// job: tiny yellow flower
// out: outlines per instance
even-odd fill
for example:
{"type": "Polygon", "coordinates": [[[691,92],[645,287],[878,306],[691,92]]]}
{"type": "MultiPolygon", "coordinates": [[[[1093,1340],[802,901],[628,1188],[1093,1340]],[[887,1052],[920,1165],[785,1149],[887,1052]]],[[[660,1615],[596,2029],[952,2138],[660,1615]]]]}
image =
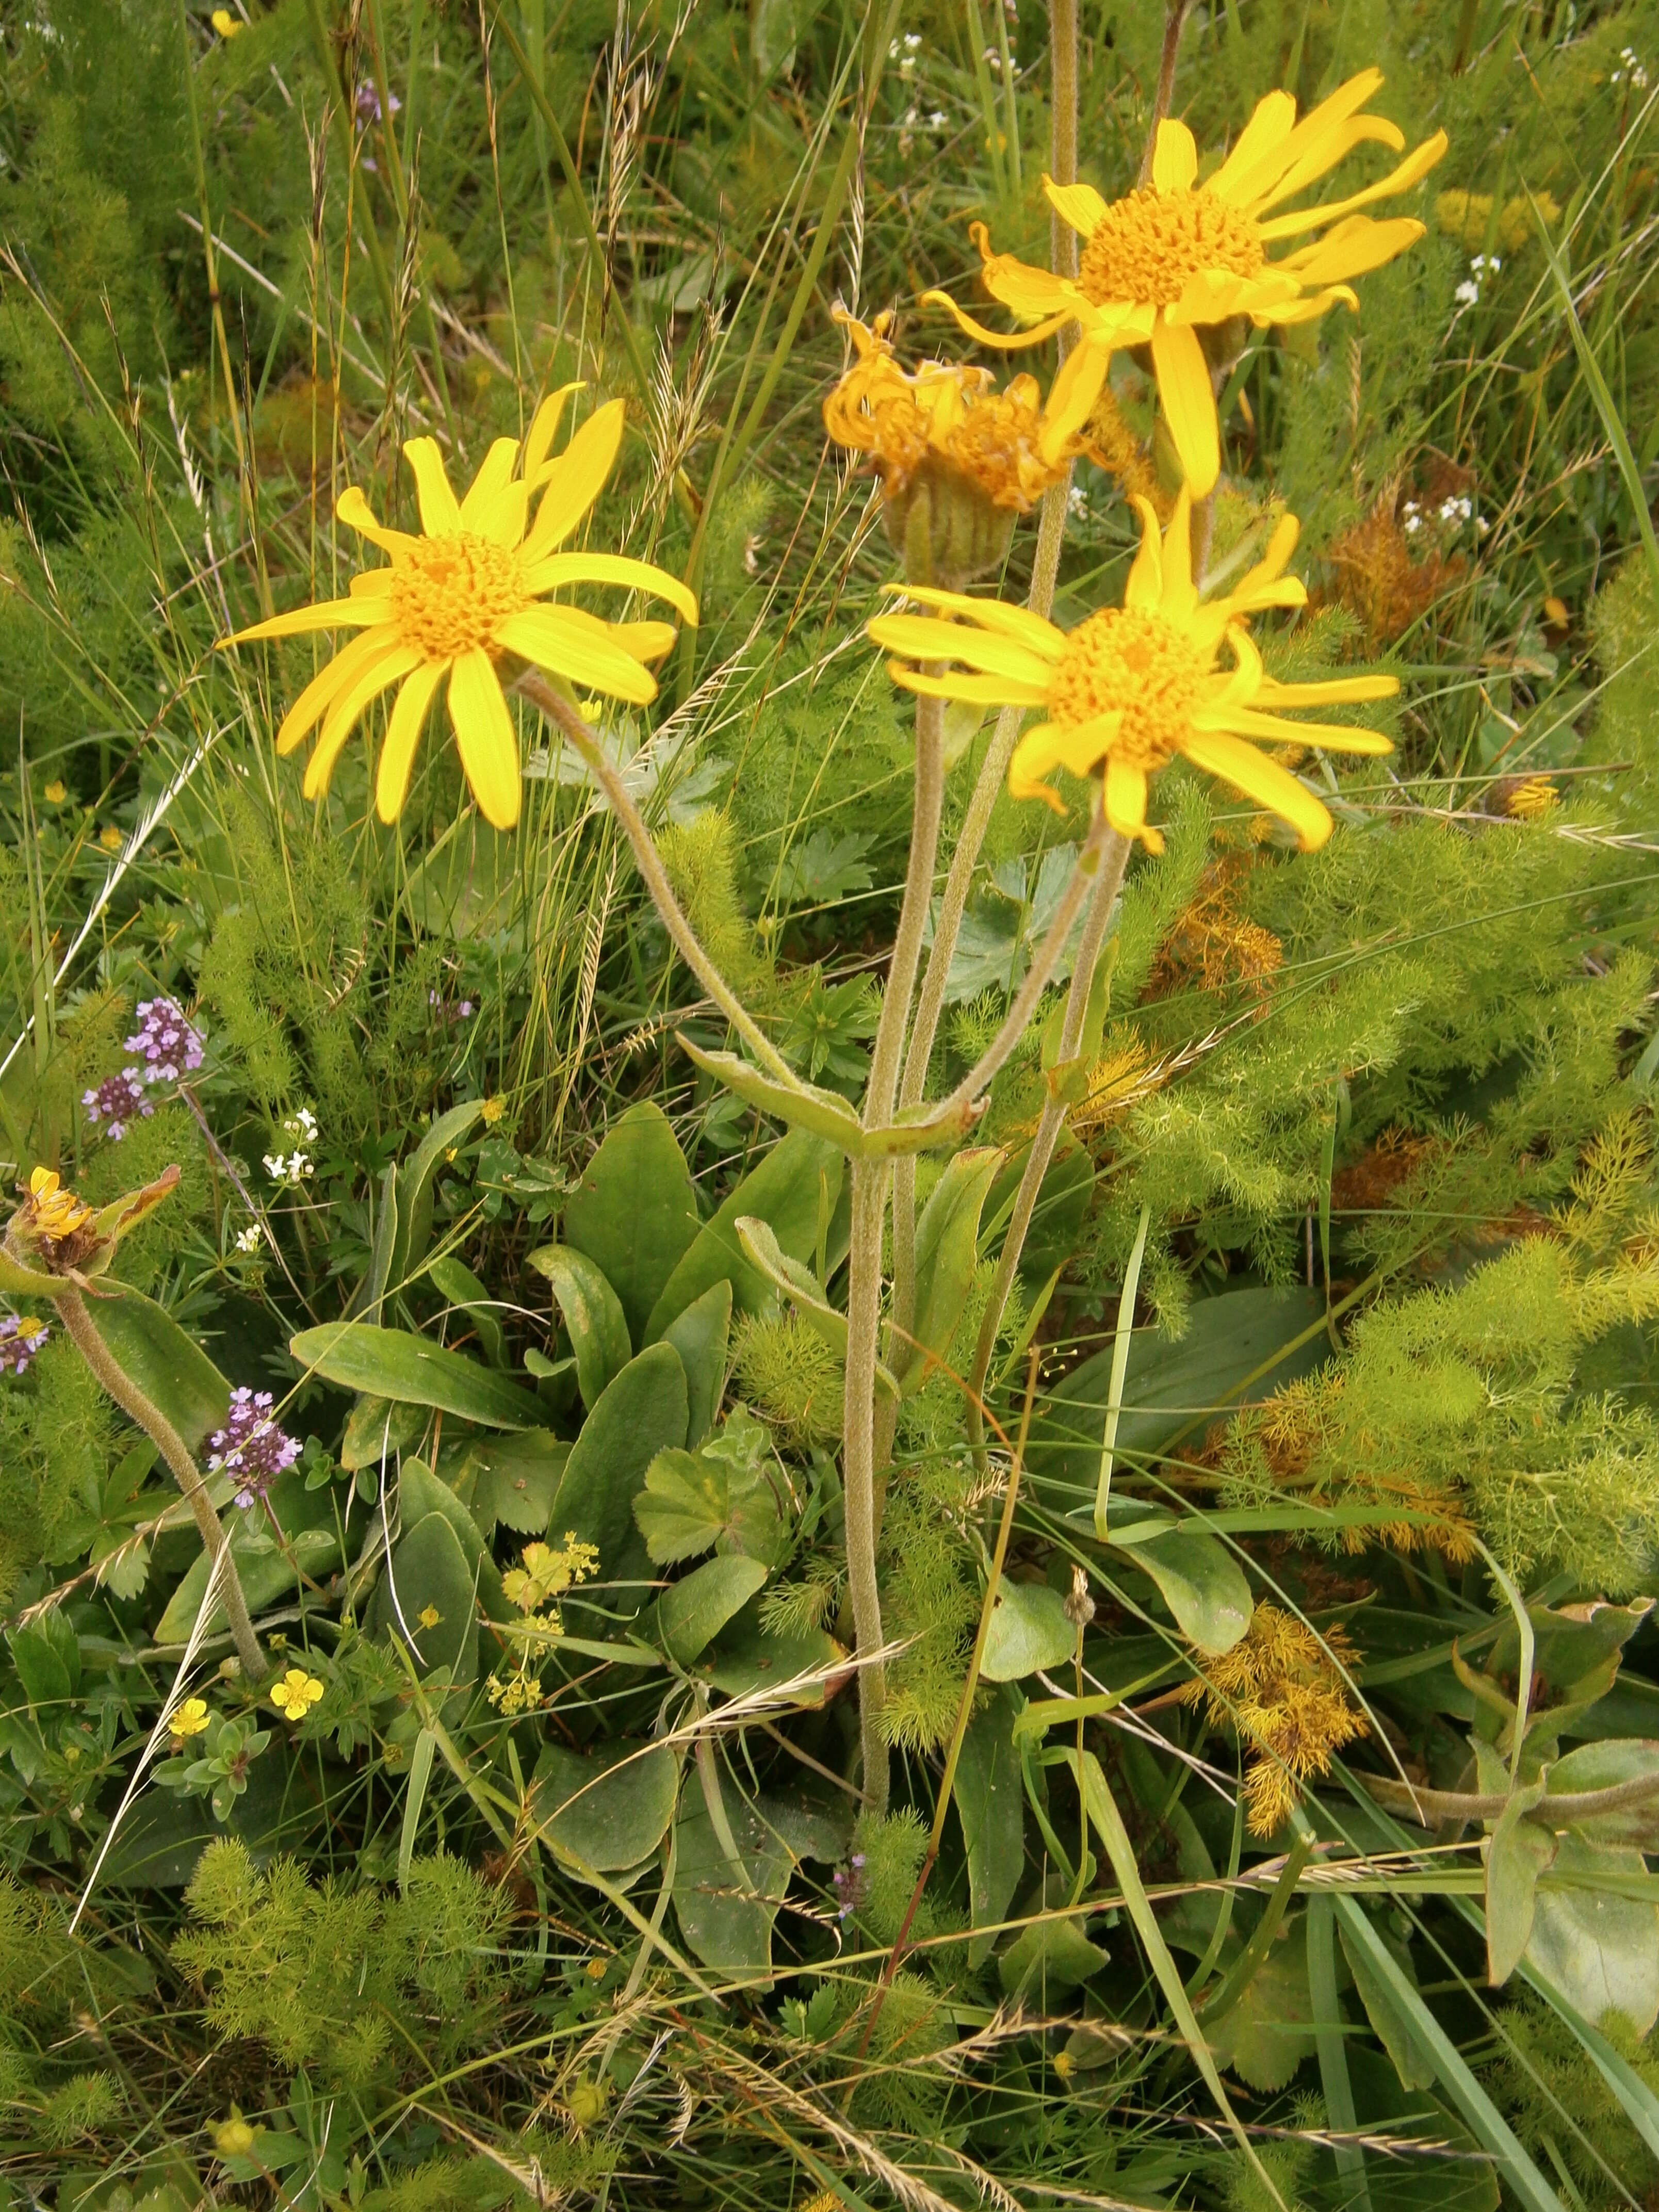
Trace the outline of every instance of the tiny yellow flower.
{"type": "Polygon", "coordinates": [[[1509,793],[1505,810],[1511,817],[1528,822],[1539,821],[1559,805],[1559,793],[1549,776],[1540,775],[1526,778],[1509,793]]]}
{"type": "Polygon", "coordinates": [[[54,1240],[66,1239],[82,1228],[93,1218],[93,1210],[78,1199],[72,1191],[61,1187],[58,1173],[38,1166],[33,1170],[23,1212],[27,1217],[24,1226],[34,1235],[54,1240]]]}
{"type": "Polygon", "coordinates": [[[1062,2051],[1054,2056],[1052,2063],[1054,2074],[1062,2082],[1069,2079],[1074,2071],[1074,2062],[1067,2051],[1062,2051]]]}
{"type": "Polygon", "coordinates": [[[842,2212],[842,2200],[834,2190],[824,2190],[815,2195],[800,2208],[800,2212],[842,2212]]]}
{"type": "Polygon", "coordinates": [[[56,805],[63,803],[67,796],[66,787],[61,780],[54,779],[45,787],[44,796],[48,803],[56,805]]]}
{"type": "Polygon", "coordinates": [[[487,1126],[495,1126],[501,1121],[507,1110],[507,1099],[503,1094],[493,1094],[483,1102],[481,1111],[482,1119],[487,1126]]]}
{"type": "Polygon", "coordinates": [[[120,850],[124,842],[123,834],[113,823],[105,826],[100,833],[98,842],[101,848],[106,851],[115,853],[120,850]]]}
{"type": "Polygon", "coordinates": [[[419,1625],[424,1629],[429,1630],[441,1624],[442,1617],[436,1607],[428,1602],[416,1616],[419,1625]]]}
{"type": "Polygon", "coordinates": [[[595,1957],[587,1962],[584,1970],[588,1978],[596,1982],[603,1980],[610,1963],[605,1958],[595,1957]]]}
{"type": "Polygon", "coordinates": [[[289,1668],[282,1681],[274,1686],[269,1693],[272,1704],[291,1724],[300,1722],[325,1694],[324,1684],[299,1668],[289,1668]]]}
{"type": "Polygon", "coordinates": [[[526,660],[574,684],[641,705],[657,696],[649,666],[672,647],[674,626],[659,620],[617,623],[542,596],[556,588],[592,583],[647,591],[668,600],[695,626],[698,602],[684,583],[653,564],[610,553],[557,550],[580,525],[611,475],[623,434],[624,404],[620,398],[597,410],[556,459],[548,456],[571,385],[544,401],[524,441],[495,440],[465,495],[458,501],[434,439],[417,436],[403,447],[416,482],[422,531],[417,536],[382,526],[359,488],[347,488],[337,505],[337,518],[388,554],[391,566],[354,576],[349,597],[292,610],[219,641],[222,647],[338,627],[362,631],[301,691],[277,732],[276,750],[286,756],[322,725],[303,782],[307,799],[323,794],[346,738],[372,702],[398,686],[380,756],[375,806],[383,823],[398,818],[407,795],[416,748],[439,687],[447,682],[448,714],[465,775],[484,819],[503,831],[518,823],[521,799],[518,737],[501,681],[501,661],[526,660]]]}
{"type": "MultiPolygon", "coordinates": [[[[1218,477],[1219,444],[1211,360],[1199,333],[1246,318],[1258,328],[1314,320],[1337,302],[1358,307],[1349,280],[1393,259],[1424,234],[1414,217],[1376,222],[1356,210],[1416,184],[1443,156],[1449,140],[1438,131],[1377,182],[1334,202],[1279,212],[1366,139],[1402,150],[1405,137],[1391,121],[1359,112],[1383,81],[1375,68],[1348,80],[1298,123],[1294,96],[1280,89],[1261,99],[1222,164],[1200,184],[1197,144],[1185,124],[1165,119],[1158,129],[1150,185],[1109,203],[1090,185],[1043,183],[1053,208],[1084,240],[1078,279],[1065,278],[992,252],[983,225],[974,227],[991,295],[1038,325],[1012,336],[987,331],[940,291],[924,296],[947,307],[969,336],[1004,349],[1036,344],[1075,320],[1081,334],[1055,379],[1045,421],[1048,450],[1081,427],[1093,408],[1115,349],[1148,345],[1164,415],[1193,497],[1206,496],[1218,477]],[[1319,229],[1327,235],[1274,261],[1267,246],[1319,229]]],[[[1211,345],[1236,353],[1218,332],[1211,345]]]]}
{"type": "Polygon", "coordinates": [[[208,1725],[210,1717],[208,1706],[203,1698],[192,1696],[184,1701],[170,1717],[168,1726],[175,1743],[180,1743],[204,1731],[208,1725]]]}
{"type": "Polygon", "coordinates": [[[1021,606],[908,585],[890,587],[952,619],[906,613],[880,616],[868,626],[873,641],[897,657],[887,664],[892,680],[915,692],[969,702],[1038,708],[1044,716],[1023,735],[1009,765],[1009,790],[1015,798],[1041,798],[1062,812],[1064,803],[1043,779],[1059,767],[1079,777],[1102,773],[1103,809],[1113,829],[1160,852],[1162,836],[1146,821],[1150,779],[1178,753],[1291,823],[1306,850],[1323,845],[1333,829],[1328,811],[1308,787],[1250,741],[1313,744],[1332,750],[1378,755],[1393,749],[1381,734],[1345,725],[1292,723],[1276,710],[1390,697],[1400,687],[1393,675],[1356,676],[1296,685],[1269,678],[1246,625],[1257,611],[1304,605],[1305,587],[1284,573],[1299,532],[1294,516],[1280,518],[1264,557],[1225,594],[1201,603],[1191,572],[1190,499],[1184,487],[1164,533],[1150,501],[1137,497],[1143,537],[1120,608],[1103,608],[1066,633],[1021,606]],[[927,673],[926,665],[955,662],[968,672],[927,673]],[[1224,645],[1233,665],[1215,665],[1224,645]]]}
{"type": "Polygon", "coordinates": [[[245,23],[233,15],[228,9],[221,7],[213,10],[210,19],[214,30],[222,39],[228,40],[240,34],[246,27],[245,23]]]}

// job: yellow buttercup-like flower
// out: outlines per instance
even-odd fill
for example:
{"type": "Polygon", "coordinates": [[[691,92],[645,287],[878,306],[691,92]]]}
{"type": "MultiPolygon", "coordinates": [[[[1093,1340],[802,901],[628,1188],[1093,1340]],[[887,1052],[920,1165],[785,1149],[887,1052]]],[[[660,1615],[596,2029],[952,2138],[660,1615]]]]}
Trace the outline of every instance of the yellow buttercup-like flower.
{"type": "Polygon", "coordinates": [[[282,1680],[272,1686],[269,1693],[272,1704],[290,1724],[302,1720],[312,1707],[320,1701],[325,1692],[324,1684],[299,1668],[289,1668],[282,1680]]]}
{"type": "Polygon", "coordinates": [[[209,1724],[210,1712],[205,1701],[198,1697],[191,1697],[183,1701],[170,1717],[168,1725],[171,1735],[177,1744],[204,1731],[209,1724]]]}
{"type": "Polygon", "coordinates": [[[1163,537],[1150,501],[1137,498],[1144,533],[1121,607],[1100,610],[1067,634],[1021,606],[896,585],[939,615],[884,614],[868,626],[873,641],[893,654],[889,674],[911,690],[976,704],[1039,708],[1045,717],[1024,734],[1010,763],[1010,793],[1063,805],[1042,779],[1058,767],[1080,777],[1103,769],[1103,805],[1111,826],[1158,852],[1163,838],[1146,820],[1149,780],[1178,753],[1291,823],[1306,849],[1320,847],[1331,834],[1331,816],[1310,790],[1250,741],[1289,741],[1370,755],[1392,750],[1385,737],[1361,728],[1284,720],[1279,710],[1382,698],[1398,690],[1396,678],[1375,674],[1291,685],[1268,677],[1246,623],[1255,611],[1304,604],[1304,585],[1284,574],[1299,532],[1294,517],[1281,518],[1265,556],[1226,595],[1201,602],[1190,570],[1190,500],[1183,489],[1163,537]],[[958,663],[942,675],[927,674],[910,663],[958,663]],[[1215,665],[1224,645],[1232,665],[1215,665]]]}
{"type": "Polygon", "coordinates": [[[356,574],[349,598],[295,609],[220,641],[223,646],[340,626],[363,631],[303,689],[280,726],[276,750],[286,755],[321,725],[302,787],[307,799],[322,794],[349,732],[374,699],[398,685],[379,760],[375,804],[383,822],[397,818],[407,795],[414,755],[430,703],[447,678],[448,712],[465,774],[482,813],[496,829],[512,829],[521,811],[518,740],[497,668],[504,657],[529,661],[584,689],[644,705],[658,690],[648,666],[672,646],[674,626],[661,621],[613,623],[542,596],[561,586],[601,583],[649,591],[670,601],[695,626],[697,601],[683,583],[657,567],[611,553],[558,550],[582,522],[612,470],[623,433],[624,405],[619,399],[597,410],[556,459],[547,458],[570,386],[543,403],[524,441],[495,441],[465,496],[457,501],[434,440],[418,436],[403,447],[416,482],[422,532],[415,536],[380,525],[360,489],[348,489],[337,505],[339,518],[390,555],[390,567],[356,574]]]}
{"type": "Polygon", "coordinates": [[[1449,142],[1442,131],[1420,144],[1383,179],[1336,202],[1277,213],[1368,139],[1401,150],[1405,137],[1390,120],[1358,112],[1383,82],[1375,68],[1352,77],[1297,123],[1295,98],[1280,90],[1264,97],[1220,167],[1200,185],[1197,145],[1186,125],[1167,119],[1158,126],[1151,186],[1109,203],[1090,185],[1044,184],[1053,206],[1084,240],[1079,278],[1070,281],[991,252],[982,227],[976,227],[988,291],[1020,314],[1042,319],[1039,327],[1012,337],[987,331],[943,293],[928,293],[981,342],[1003,348],[1036,344],[1075,319],[1082,334],[1054,380],[1044,436],[1058,442],[1079,429],[1095,404],[1114,349],[1148,344],[1167,422],[1193,496],[1205,496],[1218,479],[1220,448],[1211,363],[1198,331],[1245,316],[1258,327],[1315,319],[1336,302],[1358,307],[1348,280],[1388,262],[1423,234],[1425,225],[1410,217],[1376,221],[1358,210],[1416,183],[1442,158],[1449,142]],[[1310,231],[1325,234],[1279,259],[1268,259],[1268,247],[1310,231]]]}

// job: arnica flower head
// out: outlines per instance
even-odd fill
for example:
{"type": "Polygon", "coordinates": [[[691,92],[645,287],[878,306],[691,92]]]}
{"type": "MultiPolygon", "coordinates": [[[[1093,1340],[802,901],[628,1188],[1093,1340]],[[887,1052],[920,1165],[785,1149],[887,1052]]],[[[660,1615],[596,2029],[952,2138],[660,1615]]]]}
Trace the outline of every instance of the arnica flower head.
{"type": "Polygon", "coordinates": [[[1017,515],[1029,511],[1062,473],[1079,441],[1073,437],[1048,441],[1039,387],[1033,377],[1018,376],[1000,393],[987,370],[934,362],[909,373],[900,368],[888,335],[893,318],[883,313],[869,328],[837,306],[834,315],[850,332],[856,356],[823,404],[825,429],[836,444],[868,454],[881,475],[888,532],[909,576],[918,582],[961,584],[1000,563],[1017,515]]]}
{"type": "Polygon", "coordinates": [[[238,1483],[235,1504],[245,1510],[264,1496],[271,1480],[299,1458],[301,1446],[278,1428],[272,1418],[273,1394],[239,1387],[231,1392],[227,1423],[210,1437],[209,1472],[227,1474],[238,1483]]]}
{"type": "Polygon", "coordinates": [[[1401,150],[1405,137],[1390,120],[1359,112],[1383,81],[1374,68],[1352,77],[1298,123],[1294,96],[1278,90],[1263,98],[1222,165],[1200,185],[1197,145],[1186,125],[1166,119],[1158,129],[1151,185],[1109,203],[1089,185],[1043,183],[1054,210],[1084,240],[1079,278],[1066,279],[992,252],[982,226],[975,228],[990,295],[1024,316],[1042,319],[1038,327],[1012,337],[987,331],[942,293],[927,293],[980,342],[1006,349],[1037,343],[1075,319],[1082,334],[1054,380],[1045,434],[1055,448],[1089,416],[1115,349],[1148,345],[1165,417],[1192,495],[1206,495],[1219,474],[1219,438],[1212,374],[1241,349],[1243,318],[1256,327],[1314,320],[1338,301],[1358,309],[1349,280],[1389,261],[1423,234],[1425,225],[1411,217],[1376,221],[1358,210],[1417,183],[1443,156],[1449,141],[1439,131],[1374,185],[1325,204],[1277,213],[1368,139],[1401,150]],[[1311,231],[1325,234],[1276,260],[1268,247],[1311,231]]]}
{"type": "Polygon", "coordinates": [[[46,1323],[31,1315],[8,1315],[0,1317],[0,1374],[23,1375],[48,1340],[49,1330],[46,1323]]]}
{"type": "Polygon", "coordinates": [[[154,1102],[147,1093],[139,1068],[129,1066],[83,1092],[82,1102],[90,1121],[103,1123],[105,1133],[114,1141],[122,1140],[133,1118],[149,1118],[155,1112],[154,1102]]]}
{"type": "Polygon", "coordinates": [[[173,1082],[203,1066],[204,1040],[172,998],[160,997],[137,1004],[136,1031],[125,1040],[125,1049],[142,1055],[143,1079],[149,1083],[173,1082]]]}
{"type": "Polygon", "coordinates": [[[289,1723],[295,1723],[303,1719],[313,1706],[320,1701],[325,1693],[325,1685],[301,1668],[289,1668],[282,1679],[268,1692],[271,1703],[289,1723]]]}
{"type": "Polygon", "coordinates": [[[1384,698],[1398,690],[1397,678],[1371,674],[1295,685],[1269,678],[1245,625],[1256,611],[1304,604],[1304,586],[1283,573],[1298,536],[1294,517],[1280,519],[1265,556],[1224,596],[1201,602],[1190,570],[1190,500],[1184,488],[1164,535],[1149,501],[1136,499],[1144,532],[1121,607],[1100,610],[1068,633],[1020,606],[912,586],[891,586],[957,620],[905,613],[880,616],[869,625],[872,639],[895,656],[888,672],[911,690],[977,704],[1036,708],[1045,716],[1023,735],[1010,763],[1009,789],[1016,798],[1041,798],[1060,811],[1064,802],[1042,779],[1058,767],[1080,777],[1103,772],[1104,810],[1112,828],[1160,852],[1163,840],[1146,818],[1150,780],[1178,753],[1291,823],[1306,850],[1323,844],[1333,828],[1328,810],[1302,782],[1250,741],[1290,742],[1373,755],[1392,750],[1381,734],[1346,726],[1288,722],[1278,710],[1384,698]],[[910,663],[958,663],[933,676],[910,663]],[[1224,646],[1232,665],[1215,665],[1224,646]]]}
{"type": "Polygon", "coordinates": [[[178,1184],[181,1170],[174,1164],[150,1183],[125,1194],[96,1211],[61,1184],[58,1172],[37,1165],[0,1241],[0,1290],[15,1297],[58,1297],[64,1278],[81,1283],[107,1272],[118,1245],[178,1184]]]}
{"type": "Polygon", "coordinates": [[[515,826],[521,809],[518,738],[500,679],[503,659],[527,661],[581,689],[646,705],[658,690],[649,666],[673,645],[674,626],[661,621],[614,623],[542,596],[557,587],[598,583],[647,591],[667,599],[695,626],[697,601],[681,581],[649,563],[610,553],[559,550],[583,521],[611,473],[622,439],[625,404],[617,399],[597,410],[556,459],[548,456],[571,385],[543,403],[524,441],[495,440],[464,498],[457,500],[434,439],[417,436],[403,447],[416,480],[422,528],[417,536],[381,526],[358,488],[343,492],[336,514],[390,556],[390,567],[356,574],[349,598],[296,609],[219,641],[223,646],[337,627],[362,630],[299,694],[277,731],[277,752],[289,754],[321,723],[302,787],[308,799],[325,793],[343,744],[371,702],[398,686],[380,752],[375,799],[380,819],[390,823],[401,813],[428,708],[447,679],[448,714],[465,777],[483,817],[500,830],[515,826]]]}

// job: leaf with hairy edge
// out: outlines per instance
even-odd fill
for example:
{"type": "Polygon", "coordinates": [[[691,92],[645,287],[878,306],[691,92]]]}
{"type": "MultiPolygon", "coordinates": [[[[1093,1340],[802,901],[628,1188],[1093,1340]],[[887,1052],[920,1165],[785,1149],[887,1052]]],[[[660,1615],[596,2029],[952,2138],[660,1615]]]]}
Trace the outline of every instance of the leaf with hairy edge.
{"type": "Polygon", "coordinates": [[[1503,1986],[1528,1948],[1534,1920],[1537,1881],[1556,1857],[1557,1839],[1548,1830],[1525,1818],[1545,1793],[1542,1779],[1518,1787],[1492,1827],[1486,1846],[1486,1887],[1488,1978],[1492,1987],[1503,1986]]]}
{"type": "Polygon", "coordinates": [[[729,1280],[714,1283],[669,1324],[662,1336],[679,1354],[686,1371],[689,1402],[688,1443],[694,1449],[707,1437],[718,1413],[725,1383],[733,1290],[729,1280]]]}
{"type": "MultiPolygon", "coordinates": [[[[782,1252],[769,1224],[745,1216],[734,1224],[744,1254],[783,1297],[793,1303],[804,1324],[827,1346],[844,1366],[848,1351],[848,1318],[829,1304],[826,1295],[807,1267],[782,1252]]],[[[876,1383],[884,1395],[896,1400],[900,1387],[890,1370],[878,1360],[876,1364],[876,1383]]]]}
{"type": "Polygon", "coordinates": [[[665,1592],[658,1603],[658,1626],[665,1650],[683,1665],[690,1664],[763,1585],[770,1571],[763,1561],[730,1553],[708,1559],[665,1592]]]}
{"type": "Polygon", "coordinates": [[[193,1454],[198,1453],[206,1436],[223,1426],[228,1413],[229,1384],[207,1354],[157,1303],[133,1290],[121,1285],[118,1297],[88,1297],[85,1305],[98,1334],[123,1369],[168,1419],[193,1454]]]}
{"type": "Polygon", "coordinates": [[[529,1252],[526,1261],[549,1279],[576,1358],[579,1390],[584,1405],[590,1410],[633,1354],[628,1324],[617,1297],[596,1263],[582,1253],[551,1243],[529,1252]]]}
{"type": "Polygon", "coordinates": [[[861,1156],[864,1147],[863,1132],[856,1113],[839,1094],[798,1082],[784,1083],[730,1051],[706,1051],[680,1031],[676,1041],[697,1067],[770,1118],[827,1139],[849,1158],[861,1156]]]}
{"type": "Polygon", "coordinates": [[[891,1357],[907,1396],[923,1386],[930,1372],[929,1354],[943,1356],[957,1328],[972,1280],[982,1208],[1003,1157],[999,1147],[975,1147],[958,1153],[947,1164],[922,1210],[915,1231],[915,1346],[896,1343],[891,1357]]]}
{"type": "Polygon", "coordinates": [[[433,1185],[448,1155],[469,1136],[483,1111],[483,1100],[474,1099],[452,1109],[433,1123],[410,1158],[398,1170],[395,1231],[381,1290],[395,1296],[423,1259],[430,1239],[433,1218],[433,1185]]]}
{"type": "Polygon", "coordinates": [[[1249,1584],[1234,1554],[1194,1516],[1181,1519],[1131,1500],[1112,1498],[1109,1506],[1109,1541],[1152,1578],[1188,1639],[1216,1655],[1230,1650],[1248,1631],[1254,1609],[1249,1584]]]}
{"type": "MultiPolygon", "coordinates": [[[[975,1929],[994,1929],[1006,1916],[1024,1866],[1024,1808],[1020,1763],[1012,1736],[1013,1711],[1005,1694],[975,1716],[964,1735],[959,1756],[953,1798],[968,1859],[972,1924],[975,1929]]],[[[989,1955],[994,1938],[989,1935],[975,1936],[969,1948],[969,1965],[976,1970],[989,1955]]]]}
{"type": "Polygon", "coordinates": [[[350,1390],[405,1403],[427,1405],[485,1426],[517,1431],[544,1425],[544,1409],[537,1399],[463,1354],[436,1346],[407,1331],[356,1322],[336,1322],[301,1331],[289,1340],[292,1355],[308,1371],[350,1390]]]}
{"type": "MultiPolygon", "coordinates": [[[[688,1417],[686,1375],[677,1352],[668,1344],[655,1344],[638,1355],[615,1377],[592,1410],[574,1446],[554,1501],[550,1526],[561,1535],[568,1530],[599,1550],[601,1581],[642,1583],[650,1579],[650,1562],[634,1523],[633,1502],[658,1451],[683,1448],[688,1417]]],[[[636,1612],[647,1592],[637,1589],[613,1590],[606,1601],[616,1609],[636,1612]]]]}

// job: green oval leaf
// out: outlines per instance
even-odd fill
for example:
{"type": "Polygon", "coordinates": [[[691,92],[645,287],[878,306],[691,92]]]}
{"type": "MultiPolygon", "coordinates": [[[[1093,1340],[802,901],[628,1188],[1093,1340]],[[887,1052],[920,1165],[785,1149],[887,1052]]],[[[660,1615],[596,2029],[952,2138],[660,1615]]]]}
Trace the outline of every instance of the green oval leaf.
{"type": "Polygon", "coordinates": [[[487,1426],[517,1431],[543,1425],[543,1409],[536,1398],[462,1354],[433,1345],[410,1332],[349,1322],[325,1324],[299,1333],[289,1340],[292,1355],[308,1370],[345,1389],[402,1402],[429,1406],[487,1426]]]}
{"type": "Polygon", "coordinates": [[[99,1296],[87,1298],[85,1305],[100,1337],[125,1372],[167,1418],[193,1455],[198,1453],[205,1437],[223,1425],[228,1413],[229,1384],[207,1354],[157,1303],[133,1290],[120,1285],[118,1297],[103,1296],[103,1290],[118,1287],[105,1280],[99,1296]]]}
{"type": "Polygon", "coordinates": [[[532,1788],[532,1811],[553,1848],[578,1858],[597,1873],[621,1872],[641,1863],[655,1850],[672,1820],[678,1785],[678,1762],[669,1747],[623,1741],[586,1757],[556,1744],[544,1749],[538,1760],[532,1788]]]}
{"type": "Polygon", "coordinates": [[[667,1117],[653,1102],[643,1101],[633,1106],[610,1128],[564,1209],[562,1231],[565,1245],[594,1261],[620,1303],[632,1342],[641,1342],[653,1306],[702,1225],[690,1172],[667,1117]]]}
{"type": "Polygon", "coordinates": [[[690,1664],[767,1581],[769,1570],[763,1561],[736,1554],[725,1554],[710,1559],[664,1593],[658,1604],[658,1626],[665,1650],[682,1664],[690,1664]]]}
{"type": "Polygon", "coordinates": [[[988,1632],[981,1672],[985,1680],[997,1682],[1012,1680],[1060,1664],[1072,1656],[1076,1646],[1076,1629],[1065,1614],[1063,1596],[1047,1584],[1001,1583],[988,1632]]]}
{"type": "Polygon", "coordinates": [[[584,1405],[591,1410],[613,1378],[625,1367],[633,1352],[627,1320],[616,1294],[594,1260],[567,1247],[549,1243],[529,1253],[526,1261],[549,1280],[568,1331],[577,1363],[578,1386],[584,1405]]]}
{"type": "Polygon", "coordinates": [[[719,1280],[732,1284],[734,1311],[747,1315],[766,1307],[775,1296],[771,1283],[744,1255],[734,1228],[738,1217],[750,1216],[770,1224],[783,1253],[802,1262],[812,1256],[817,1244],[821,1189],[832,1214],[844,1177],[844,1159],[836,1147],[802,1130],[791,1130],[739,1183],[702,1230],[675,1269],[652,1311],[645,1330],[647,1343],[661,1337],[670,1323],[719,1280]]]}

